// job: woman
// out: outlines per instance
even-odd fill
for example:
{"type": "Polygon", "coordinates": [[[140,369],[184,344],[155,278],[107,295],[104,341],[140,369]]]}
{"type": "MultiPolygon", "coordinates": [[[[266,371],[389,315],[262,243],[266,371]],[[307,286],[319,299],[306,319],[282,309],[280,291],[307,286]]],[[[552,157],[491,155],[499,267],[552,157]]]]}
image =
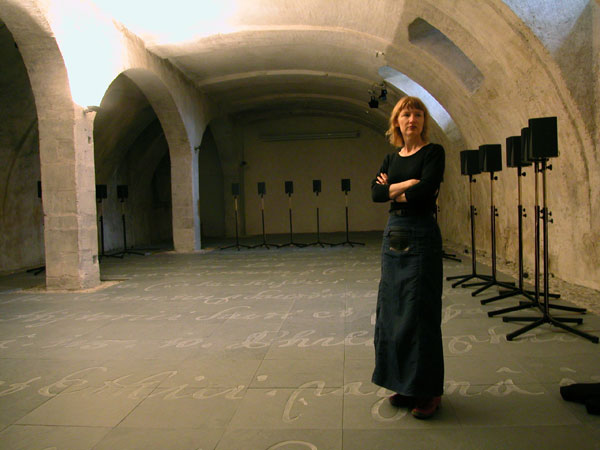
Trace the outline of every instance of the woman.
{"type": "Polygon", "coordinates": [[[377,303],[377,313],[374,337],[376,361],[372,382],[395,392],[389,400],[392,405],[412,407],[412,415],[418,418],[430,418],[439,407],[443,390],[444,367],[441,328],[442,263],[442,245],[440,231],[434,216],[437,195],[445,167],[445,153],[442,146],[427,142],[429,112],[421,100],[415,97],[404,97],[395,105],[390,118],[387,134],[391,143],[400,150],[386,156],[377,176],[372,183],[372,197],[375,202],[390,202],[390,216],[383,236],[381,277],[377,303]]]}

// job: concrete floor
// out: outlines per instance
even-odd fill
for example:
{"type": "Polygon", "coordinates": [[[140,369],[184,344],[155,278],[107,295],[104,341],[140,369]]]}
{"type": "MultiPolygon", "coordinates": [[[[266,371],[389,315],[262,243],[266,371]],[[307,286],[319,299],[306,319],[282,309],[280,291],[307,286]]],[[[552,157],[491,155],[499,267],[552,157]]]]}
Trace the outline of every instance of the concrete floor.
{"type": "MultiPolygon", "coordinates": [[[[379,233],[351,235],[366,246],[350,246],[239,250],[208,250],[195,254],[155,253],[147,256],[127,255],[122,259],[104,258],[101,265],[103,288],[88,293],[48,293],[37,287],[44,280],[29,273],[0,277],[0,449],[318,449],[547,448],[600,449],[600,416],[587,415],[584,406],[562,401],[558,387],[574,382],[600,382],[600,346],[546,324],[509,343],[504,336],[524,325],[486,316],[488,311],[519,303],[515,297],[481,306],[480,300],[496,294],[495,287],[473,298],[473,288],[453,288],[445,281],[443,322],[447,382],[441,410],[431,421],[418,421],[404,409],[393,409],[386,401],[387,392],[369,383],[373,366],[372,336],[379,269],[379,233]]],[[[445,276],[471,272],[470,260],[445,261],[445,276]]],[[[600,317],[587,313],[578,328],[600,336],[600,317]]],[[[327,236],[329,241],[344,241],[344,236],[327,236]]]]}

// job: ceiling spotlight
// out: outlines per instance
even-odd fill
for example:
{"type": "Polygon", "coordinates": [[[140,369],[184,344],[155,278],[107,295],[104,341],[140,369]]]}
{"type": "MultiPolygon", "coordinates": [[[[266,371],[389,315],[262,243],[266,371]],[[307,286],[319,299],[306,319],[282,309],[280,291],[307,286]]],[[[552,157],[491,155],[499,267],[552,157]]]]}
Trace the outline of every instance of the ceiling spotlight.
{"type": "Polygon", "coordinates": [[[370,108],[378,108],[379,102],[375,97],[374,95],[371,95],[371,98],[369,102],[368,103],[370,108]]]}

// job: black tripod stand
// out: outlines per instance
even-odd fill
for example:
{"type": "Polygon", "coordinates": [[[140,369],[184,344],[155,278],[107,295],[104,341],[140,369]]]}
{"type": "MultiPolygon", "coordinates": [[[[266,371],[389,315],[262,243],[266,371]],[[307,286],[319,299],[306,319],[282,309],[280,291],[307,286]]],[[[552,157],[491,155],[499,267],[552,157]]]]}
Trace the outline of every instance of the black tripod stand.
{"type": "Polygon", "coordinates": [[[506,287],[510,288],[514,283],[506,283],[498,281],[497,277],[496,262],[496,239],[495,218],[498,216],[494,201],[494,181],[498,179],[494,176],[494,172],[501,170],[502,165],[501,158],[501,145],[494,144],[492,145],[482,145],[479,149],[479,155],[480,167],[482,171],[490,173],[490,206],[491,228],[491,252],[492,272],[491,276],[486,277],[487,281],[483,283],[477,283],[463,284],[464,287],[483,285],[471,293],[472,296],[475,296],[481,292],[495,285],[506,287]]]}
{"type": "Polygon", "coordinates": [[[127,235],[125,207],[126,202],[125,201],[128,196],[128,187],[125,185],[117,185],[117,194],[121,203],[122,220],[123,240],[123,250],[115,254],[109,256],[122,257],[127,254],[133,254],[137,255],[144,256],[144,253],[134,251],[127,248],[127,235]]]}
{"type": "Polygon", "coordinates": [[[297,247],[301,248],[306,246],[308,244],[303,244],[294,242],[293,237],[293,228],[292,209],[292,205],[293,181],[285,181],[285,192],[288,196],[288,202],[289,224],[289,233],[290,241],[284,244],[277,245],[280,247],[297,247]]]}
{"type": "MultiPolygon", "coordinates": [[[[36,276],[45,271],[45,265],[33,268],[27,270],[27,273],[32,273],[36,276]]],[[[41,181],[37,181],[37,186],[38,198],[42,199],[42,192],[41,181]]],[[[43,218],[42,220],[42,227],[43,225],[43,218]]]]}
{"type": "Polygon", "coordinates": [[[489,299],[480,300],[482,305],[498,300],[518,295],[523,295],[531,301],[526,304],[522,304],[518,306],[494,311],[488,313],[489,317],[508,312],[516,311],[521,309],[525,309],[536,305],[535,298],[530,293],[524,289],[524,277],[523,254],[523,218],[526,217],[525,211],[522,205],[522,192],[521,177],[525,176],[519,164],[517,175],[518,205],[518,286],[489,299]]]}
{"type": "Polygon", "coordinates": [[[342,179],[341,182],[342,187],[342,191],[344,191],[345,197],[345,214],[346,240],[340,243],[330,244],[332,246],[345,245],[349,245],[352,247],[355,245],[365,245],[364,243],[356,242],[349,240],[349,216],[348,197],[348,193],[350,190],[351,182],[350,184],[350,179],[342,179]]]}
{"type": "Polygon", "coordinates": [[[45,266],[42,266],[33,268],[27,270],[27,273],[33,273],[34,275],[38,275],[43,272],[45,271],[45,266]]]}
{"type": "Polygon", "coordinates": [[[566,323],[573,323],[580,324],[584,321],[580,318],[562,318],[554,317],[550,314],[549,291],[549,262],[548,225],[551,220],[547,204],[547,189],[546,174],[547,170],[551,170],[551,166],[547,165],[548,158],[558,156],[557,117],[529,119],[529,141],[527,147],[528,156],[529,160],[535,161],[536,181],[535,185],[536,213],[535,286],[535,301],[542,314],[542,317],[503,317],[504,322],[522,321],[531,323],[514,332],[507,334],[507,340],[511,341],[522,334],[546,323],[550,324],[587,339],[594,343],[599,343],[599,338],[566,325],[566,323]],[[540,217],[543,225],[543,261],[544,265],[543,282],[543,304],[540,300],[540,290],[539,281],[540,275],[539,252],[539,221],[540,217]],[[542,207],[541,212],[539,202],[537,176],[541,171],[542,177],[542,207]]]}
{"type": "MultiPolygon", "coordinates": [[[[242,248],[250,248],[250,246],[241,244],[239,243],[238,222],[238,206],[239,184],[234,182],[232,185],[232,193],[234,201],[234,206],[235,228],[235,237],[236,239],[235,244],[219,248],[223,250],[231,248],[237,248],[238,252],[242,248]]],[[[263,235],[264,233],[264,214],[263,216],[263,235]]]]}
{"type": "MultiPolygon", "coordinates": [[[[472,279],[479,279],[484,281],[475,283],[479,285],[487,283],[490,279],[490,277],[485,275],[481,275],[477,273],[476,264],[476,253],[475,230],[475,216],[477,215],[476,208],[473,204],[472,195],[472,184],[477,180],[473,179],[473,175],[469,174],[469,187],[470,209],[471,240],[472,270],[471,274],[454,276],[447,277],[446,280],[450,281],[453,280],[458,280],[451,285],[454,288],[472,279]]],[[[471,286],[475,285],[474,283],[470,283],[471,286]]]]}
{"type": "Polygon", "coordinates": [[[266,241],[265,227],[264,204],[264,196],[266,193],[266,186],[264,182],[258,182],[258,193],[260,197],[261,202],[260,203],[261,212],[262,230],[262,243],[257,244],[249,247],[250,248],[264,247],[268,249],[271,247],[269,246],[280,247],[276,244],[268,244],[266,241]]]}
{"type": "MultiPolygon", "coordinates": [[[[442,252],[442,258],[448,259],[454,261],[461,262],[461,260],[454,254],[445,253],[447,252],[443,249],[442,252]]],[[[435,215],[435,219],[437,223],[438,217],[438,213],[440,212],[440,208],[438,205],[436,208],[435,215]]]]}
{"type": "Polygon", "coordinates": [[[320,221],[319,212],[318,197],[321,190],[321,180],[313,180],[313,191],[316,196],[316,221],[317,237],[317,241],[307,244],[307,246],[320,245],[323,249],[327,245],[334,245],[334,244],[321,241],[320,236],[320,221]]]}
{"type": "Polygon", "coordinates": [[[477,150],[465,150],[460,152],[461,162],[461,174],[468,175],[469,179],[470,224],[471,230],[471,244],[472,266],[472,270],[471,274],[446,277],[446,280],[458,280],[451,285],[454,288],[472,279],[484,280],[475,284],[479,285],[487,283],[490,278],[489,276],[478,274],[476,268],[476,253],[475,230],[475,217],[477,214],[475,206],[473,204],[473,191],[472,186],[476,181],[472,176],[481,173],[479,165],[479,156],[477,150]]]}
{"type": "MultiPolygon", "coordinates": [[[[535,265],[535,301],[542,314],[540,318],[534,317],[503,317],[504,322],[522,321],[531,323],[514,332],[507,334],[507,340],[511,341],[515,338],[528,331],[546,323],[550,324],[585,338],[594,343],[599,343],[599,338],[566,325],[564,323],[573,323],[580,324],[584,321],[580,318],[560,318],[554,317],[550,314],[549,291],[549,269],[548,224],[550,220],[547,205],[546,171],[551,170],[551,166],[547,166],[547,160],[543,159],[539,170],[542,174],[542,192],[543,206],[540,213],[539,204],[536,204],[536,214],[539,213],[543,224],[543,262],[544,266],[543,279],[543,304],[540,300],[539,275],[540,277],[539,258],[538,251],[536,248],[536,259],[538,261],[535,265]]],[[[535,240],[539,240],[539,226],[536,227],[538,235],[535,240]]]]}
{"type": "Polygon", "coordinates": [[[103,199],[107,199],[107,185],[96,185],[96,198],[98,205],[99,227],[100,249],[99,260],[105,257],[114,257],[123,258],[123,255],[110,255],[105,253],[104,230],[103,209],[102,205],[103,199]]]}
{"type": "MultiPolygon", "coordinates": [[[[525,289],[524,284],[523,243],[523,218],[526,217],[525,210],[522,205],[522,179],[525,175],[522,167],[531,165],[531,161],[525,161],[522,156],[525,152],[522,146],[521,141],[525,142],[527,129],[522,129],[522,136],[512,136],[506,139],[507,157],[507,166],[517,168],[518,217],[518,286],[501,293],[499,295],[481,301],[482,305],[513,296],[520,295],[526,297],[527,301],[520,302],[519,305],[488,312],[489,317],[539,306],[533,291],[525,289]]],[[[536,251],[536,258],[539,262],[539,222],[540,218],[539,211],[536,209],[536,241],[535,245],[536,251]]],[[[585,309],[550,304],[549,307],[563,310],[584,313],[585,309]]],[[[538,192],[537,167],[535,169],[535,182],[536,204],[538,204],[537,193],[538,192]]],[[[549,294],[550,297],[558,298],[559,294],[549,294]]]]}

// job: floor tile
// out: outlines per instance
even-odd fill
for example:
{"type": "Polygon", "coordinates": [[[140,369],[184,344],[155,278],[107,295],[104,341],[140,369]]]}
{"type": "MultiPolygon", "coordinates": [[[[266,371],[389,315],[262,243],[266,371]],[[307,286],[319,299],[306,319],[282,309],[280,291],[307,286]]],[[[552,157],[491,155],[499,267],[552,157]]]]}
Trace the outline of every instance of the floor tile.
{"type": "Polygon", "coordinates": [[[538,384],[518,385],[507,379],[491,385],[472,385],[468,383],[458,383],[446,382],[446,395],[452,403],[462,427],[493,426],[529,426],[552,425],[580,425],[580,421],[550,392],[543,386],[538,384]]]}
{"type": "Polygon", "coordinates": [[[225,434],[217,446],[216,450],[238,450],[243,448],[252,449],[308,449],[317,449],[342,450],[342,439],[340,430],[305,429],[301,430],[291,429],[280,430],[276,429],[233,429],[225,434]]]}
{"type": "Polygon", "coordinates": [[[453,450],[478,448],[469,446],[467,439],[467,432],[450,428],[438,429],[433,428],[423,429],[346,429],[345,427],[343,437],[343,448],[346,450],[402,450],[406,449],[425,450],[453,450]]]}
{"type": "Polygon", "coordinates": [[[119,425],[125,428],[175,429],[221,429],[227,427],[234,413],[239,407],[244,396],[245,386],[216,388],[176,387],[160,387],[155,390],[132,411],[119,425]]]}
{"type": "Polygon", "coordinates": [[[17,450],[44,449],[57,448],[68,450],[83,450],[95,448],[95,446],[110,430],[110,428],[98,427],[84,427],[78,426],[74,427],[62,426],[43,426],[13,425],[0,433],[0,448],[4,449],[17,450]]]}
{"type": "Polygon", "coordinates": [[[74,386],[55,396],[16,422],[21,425],[48,425],[92,427],[90,426],[113,427],[120,423],[152,390],[143,386],[132,388],[101,388],[74,386]]]}
{"type": "Polygon", "coordinates": [[[260,366],[250,386],[252,388],[293,388],[312,381],[323,381],[327,386],[334,387],[341,387],[343,382],[343,360],[339,359],[323,360],[322,359],[316,360],[302,359],[298,360],[284,359],[265,359],[260,366]]]}
{"type": "Polygon", "coordinates": [[[109,432],[94,448],[94,450],[111,450],[118,449],[139,450],[196,450],[201,449],[205,450],[214,449],[224,433],[224,429],[166,429],[131,428],[121,427],[117,427],[109,432]]]}
{"type": "Polygon", "coordinates": [[[295,389],[251,389],[247,391],[241,405],[231,422],[231,428],[270,429],[340,429],[342,425],[342,405],[343,391],[340,387],[328,388],[324,382],[309,382],[299,386],[295,389]]]}

